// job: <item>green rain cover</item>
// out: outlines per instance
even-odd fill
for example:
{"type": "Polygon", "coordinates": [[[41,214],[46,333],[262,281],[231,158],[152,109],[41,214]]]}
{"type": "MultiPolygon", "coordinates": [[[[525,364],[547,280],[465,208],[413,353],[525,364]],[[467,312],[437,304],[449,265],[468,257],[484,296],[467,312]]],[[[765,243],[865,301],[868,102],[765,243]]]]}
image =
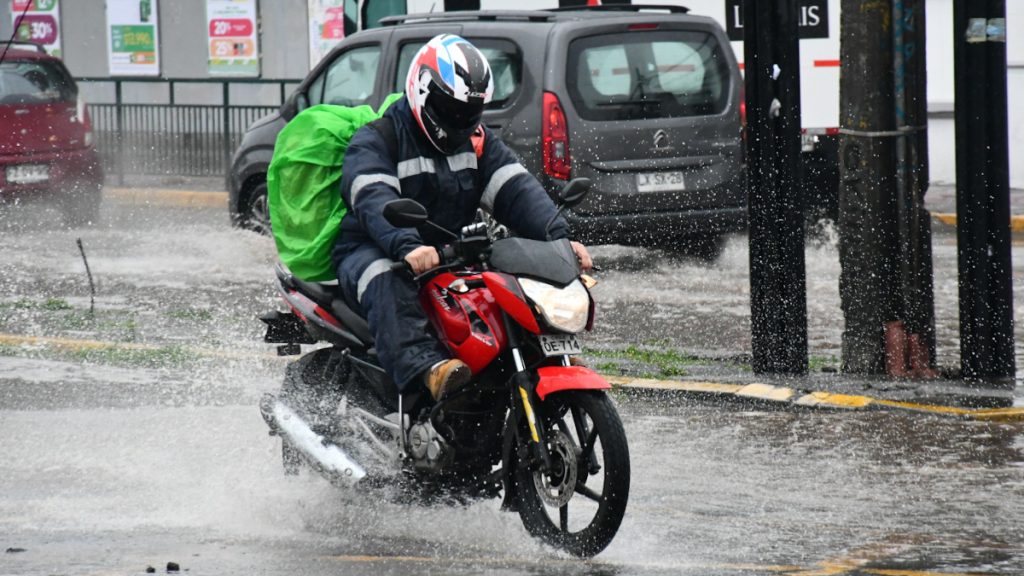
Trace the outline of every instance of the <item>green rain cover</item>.
{"type": "Polygon", "coordinates": [[[386,109],[403,94],[390,94],[377,112],[367,105],[353,107],[330,105],[319,105],[306,109],[294,117],[278,135],[271,164],[267,173],[268,201],[272,231],[280,259],[294,275],[305,281],[318,282],[336,279],[330,256],[341,222],[347,210],[340,193],[343,159],[351,138],[360,127],[381,117],[386,109]]]}

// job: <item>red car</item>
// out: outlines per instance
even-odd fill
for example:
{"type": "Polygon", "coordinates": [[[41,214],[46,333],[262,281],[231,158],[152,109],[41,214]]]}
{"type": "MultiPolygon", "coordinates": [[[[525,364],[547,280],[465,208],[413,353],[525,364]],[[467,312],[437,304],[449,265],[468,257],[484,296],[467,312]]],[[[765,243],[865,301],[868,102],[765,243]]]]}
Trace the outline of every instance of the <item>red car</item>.
{"type": "Polygon", "coordinates": [[[0,151],[0,201],[39,199],[55,201],[64,214],[66,223],[73,226],[97,221],[103,181],[103,172],[96,149],[88,110],[71,75],[61,61],[28,44],[0,44],[0,151]]]}

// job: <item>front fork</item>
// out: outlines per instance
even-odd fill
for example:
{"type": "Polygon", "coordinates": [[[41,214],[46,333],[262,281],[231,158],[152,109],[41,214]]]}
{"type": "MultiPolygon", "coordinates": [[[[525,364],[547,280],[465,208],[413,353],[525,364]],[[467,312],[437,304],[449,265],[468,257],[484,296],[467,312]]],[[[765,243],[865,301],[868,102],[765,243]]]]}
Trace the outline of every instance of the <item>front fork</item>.
{"type": "Polygon", "coordinates": [[[518,326],[511,322],[508,315],[504,315],[504,322],[516,371],[511,380],[516,400],[512,402],[513,410],[517,412],[517,417],[514,421],[521,421],[520,416],[526,421],[530,438],[529,444],[534,462],[538,464],[540,471],[545,473],[549,471],[551,467],[550,457],[547,449],[546,434],[543,419],[539,417],[536,408],[539,404],[539,399],[536,394],[536,388],[537,382],[527,370],[521,351],[522,344],[521,333],[518,326]]]}

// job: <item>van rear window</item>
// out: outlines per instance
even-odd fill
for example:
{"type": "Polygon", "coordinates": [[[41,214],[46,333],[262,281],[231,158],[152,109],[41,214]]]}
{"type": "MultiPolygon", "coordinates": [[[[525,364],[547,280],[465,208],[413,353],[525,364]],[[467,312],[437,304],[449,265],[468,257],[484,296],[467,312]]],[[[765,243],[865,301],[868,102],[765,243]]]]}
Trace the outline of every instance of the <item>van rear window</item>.
{"type": "Polygon", "coordinates": [[[73,82],[61,68],[51,62],[31,60],[32,61],[9,61],[0,63],[0,104],[40,104],[75,101],[76,93],[73,82]]]}
{"type": "Polygon", "coordinates": [[[715,36],[700,32],[661,31],[593,36],[579,39],[570,44],[567,72],[568,91],[579,115],[588,120],[620,120],[711,115],[721,113],[728,103],[731,76],[728,63],[715,36]]]}

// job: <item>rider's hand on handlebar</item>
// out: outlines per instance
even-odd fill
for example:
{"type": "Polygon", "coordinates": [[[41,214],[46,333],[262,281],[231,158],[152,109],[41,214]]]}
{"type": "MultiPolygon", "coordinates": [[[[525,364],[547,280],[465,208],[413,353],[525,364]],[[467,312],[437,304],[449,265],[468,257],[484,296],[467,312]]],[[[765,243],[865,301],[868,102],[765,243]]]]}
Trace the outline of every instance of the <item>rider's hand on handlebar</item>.
{"type": "Polygon", "coordinates": [[[583,272],[588,272],[592,270],[593,264],[592,258],[584,245],[575,241],[570,241],[572,248],[578,259],[583,272]]]}
{"type": "Polygon", "coordinates": [[[427,271],[440,265],[440,258],[437,249],[432,246],[420,246],[408,253],[403,259],[408,263],[414,274],[419,275],[427,271]]]}

